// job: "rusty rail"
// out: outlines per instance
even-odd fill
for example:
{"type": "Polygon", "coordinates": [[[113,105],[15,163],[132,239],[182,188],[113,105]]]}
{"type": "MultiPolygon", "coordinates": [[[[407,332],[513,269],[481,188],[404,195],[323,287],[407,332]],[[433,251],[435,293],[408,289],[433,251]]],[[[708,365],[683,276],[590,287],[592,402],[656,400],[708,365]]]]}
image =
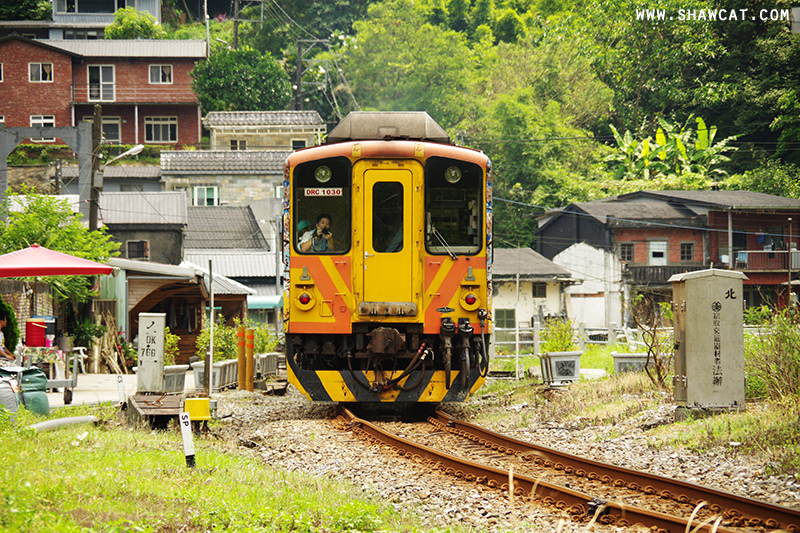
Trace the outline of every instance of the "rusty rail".
{"type": "Polygon", "coordinates": [[[708,524],[691,521],[692,528],[689,519],[667,515],[659,512],[602,500],[581,492],[526,476],[513,474],[508,471],[459,458],[414,442],[384,430],[373,424],[357,417],[346,408],[340,407],[340,418],[348,429],[370,440],[387,445],[401,455],[424,461],[448,474],[505,491],[511,486],[515,495],[526,495],[539,498],[543,502],[565,511],[577,519],[596,516],[599,523],[626,526],[638,524],[651,528],[660,533],[676,533],[690,530],[723,533],[735,533],[735,530],[708,524]]]}
{"type": "Polygon", "coordinates": [[[566,472],[580,475],[651,494],[655,494],[684,503],[696,504],[708,501],[715,512],[724,512],[734,525],[745,527],[763,526],[773,529],[781,528],[794,533],[800,533],[800,511],[740,496],[712,488],[612,465],[601,463],[495,433],[469,423],[456,420],[444,412],[436,411],[436,418],[441,428],[510,455],[519,455],[522,459],[544,464],[566,472]]]}

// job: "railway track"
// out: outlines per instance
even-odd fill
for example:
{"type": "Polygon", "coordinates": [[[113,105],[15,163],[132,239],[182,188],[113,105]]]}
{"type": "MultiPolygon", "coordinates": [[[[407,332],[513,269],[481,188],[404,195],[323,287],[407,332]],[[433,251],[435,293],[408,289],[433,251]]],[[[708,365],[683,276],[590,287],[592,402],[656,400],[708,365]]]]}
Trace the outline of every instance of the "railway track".
{"type": "Polygon", "coordinates": [[[419,461],[445,473],[508,493],[510,505],[515,499],[530,498],[565,511],[576,521],[589,521],[619,526],[641,525],[666,533],[705,531],[725,533],[759,532],[780,529],[794,533],[800,533],[800,511],[753,500],[714,489],[594,461],[507,437],[455,419],[439,410],[424,423],[398,423],[378,424],[359,418],[343,407],[339,419],[343,427],[371,441],[389,446],[403,456],[419,461]]]}

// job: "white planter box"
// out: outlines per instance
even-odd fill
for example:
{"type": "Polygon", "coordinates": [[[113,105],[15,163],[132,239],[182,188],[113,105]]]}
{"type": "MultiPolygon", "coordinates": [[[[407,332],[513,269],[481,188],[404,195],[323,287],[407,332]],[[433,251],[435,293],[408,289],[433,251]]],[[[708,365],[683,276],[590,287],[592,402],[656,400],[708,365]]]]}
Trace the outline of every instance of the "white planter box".
{"type": "MultiPolygon", "coordinates": [[[[164,392],[171,393],[184,393],[185,383],[186,372],[190,369],[189,365],[166,365],[164,368],[164,392]]],[[[138,366],[134,366],[132,370],[136,373],[138,372],[138,366]]]]}
{"type": "MultiPolygon", "coordinates": [[[[238,386],[238,360],[229,360],[227,361],[215,362],[213,366],[210,387],[212,393],[217,393],[224,389],[238,386]]],[[[198,361],[190,364],[194,374],[196,391],[200,392],[203,388],[205,365],[205,361],[198,361]]]]}
{"type": "Polygon", "coordinates": [[[614,368],[615,374],[620,374],[623,372],[630,371],[637,372],[644,371],[648,357],[648,353],[627,353],[611,352],[614,359],[614,368]]]}
{"type": "Polygon", "coordinates": [[[540,356],[542,372],[542,378],[545,383],[551,386],[564,386],[580,379],[580,358],[583,352],[581,351],[572,351],[568,352],[548,352],[540,356]]]}

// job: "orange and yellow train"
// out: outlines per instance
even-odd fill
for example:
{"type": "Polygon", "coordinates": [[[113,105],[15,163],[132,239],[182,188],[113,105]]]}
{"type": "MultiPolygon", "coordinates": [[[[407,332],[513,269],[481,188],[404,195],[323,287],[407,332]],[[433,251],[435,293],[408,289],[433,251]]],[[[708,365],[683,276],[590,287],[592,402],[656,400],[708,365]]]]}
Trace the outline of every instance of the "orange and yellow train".
{"type": "Polygon", "coordinates": [[[284,263],[284,328],[289,381],[312,400],[342,402],[436,402],[463,401],[482,386],[488,367],[491,292],[492,214],[490,160],[481,152],[452,145],[446,133],[424,112],[358,112],[349,114],[329,133],[326,144],[293,152],[285,167],[283,251],[284,263]]]}

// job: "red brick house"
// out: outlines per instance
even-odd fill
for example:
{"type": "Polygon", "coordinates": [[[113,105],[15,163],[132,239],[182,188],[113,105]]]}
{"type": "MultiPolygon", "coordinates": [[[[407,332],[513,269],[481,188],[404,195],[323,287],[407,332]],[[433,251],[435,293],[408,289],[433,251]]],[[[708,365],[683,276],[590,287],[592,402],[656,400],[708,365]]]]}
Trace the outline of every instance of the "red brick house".
{"type": "MultiPolygon", "coordinates": [[[[747,191],[642,191],[597,201],[571,204],[560,210],[547,213],[541,217],[536,231],[537,251],[557,264],[573,270],[573,277],[584,279],[595,277],[608,283],[623,285],[633,292],[647,291],[669,302],[672,287],[668,280],[674,274],[713,267],[743,271],[748,278],[744,283],[746,305],[753,306],[769,303],[785,306],[789,276],[796,281],[800,273],[800,254],[797,250],[800,239],[800,200],[747,191]],[[574,251],[576,243],[586,244],[606,254],[612,254],[623,268],[599,272],[587,264],[582,266],[574,251]]],[[[619,323],[620,317],[610,317],[609,321],[619,323]]]]}
{"type": "Polygon", "coordinates": [[[0,39],[0,122],[7,127],[51,126],[74,126],[81,121],[92,118],[94,105],[99,103],[103,108],[103,129],[106,142],[126,144],[155,144],[169,146],[197,145],[200,139],[201,119],[200,106],[192,89],[190,73],[196,62],[206,58],[206,45],[204,41],[128,40],[34,40],[14,35],[0,39]]]}

